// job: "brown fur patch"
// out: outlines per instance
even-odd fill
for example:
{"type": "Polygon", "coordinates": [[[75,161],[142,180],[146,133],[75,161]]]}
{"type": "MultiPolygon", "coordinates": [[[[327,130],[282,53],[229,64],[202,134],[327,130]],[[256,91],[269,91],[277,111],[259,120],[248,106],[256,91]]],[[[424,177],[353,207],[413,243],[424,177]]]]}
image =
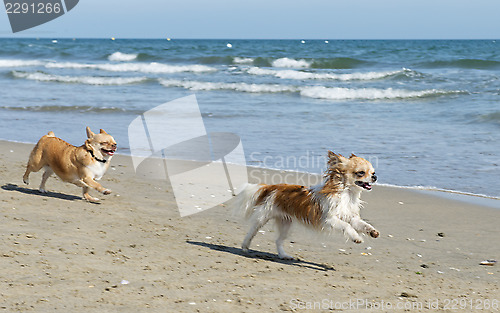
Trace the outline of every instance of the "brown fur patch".
{"type": "Polygon", "coordinates": [[[298,219],[313,226],[319,226],[322,214],[321,208],[319,204],[312,196],[311,191],[303,186],[297,185],[280,184],[276,185],[265,185],[259,189],[259,195],[255,204],[260,205],[267,201],[270,196],[274,194],[275,198],[275,203],[282,212],[290,216],[298,219]]]}

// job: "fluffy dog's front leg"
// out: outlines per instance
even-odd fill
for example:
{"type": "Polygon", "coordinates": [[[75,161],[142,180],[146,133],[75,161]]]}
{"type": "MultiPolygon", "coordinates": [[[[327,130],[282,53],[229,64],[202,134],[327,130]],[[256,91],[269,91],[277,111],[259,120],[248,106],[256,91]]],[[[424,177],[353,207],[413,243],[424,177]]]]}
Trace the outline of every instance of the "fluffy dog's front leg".
{"type": "Polygon", "coordinates": [[[356,217],[351,220],[351,224],[352,226],[356,231],[368,234],[372,237],[375,238],[379,237],[380,233],[371,225],[360,218],[356,217]]]}
{"type": "Polygon", "coordinates": [[[343,231],[344,234],[348,237],[354,242],[359,244],[363,242],[363,239],[353,227],[348,223],[342,220],[335,216],[333,216],[326,222],[326,226],[328,226],[332,230],[334,229],[343,231]]]}

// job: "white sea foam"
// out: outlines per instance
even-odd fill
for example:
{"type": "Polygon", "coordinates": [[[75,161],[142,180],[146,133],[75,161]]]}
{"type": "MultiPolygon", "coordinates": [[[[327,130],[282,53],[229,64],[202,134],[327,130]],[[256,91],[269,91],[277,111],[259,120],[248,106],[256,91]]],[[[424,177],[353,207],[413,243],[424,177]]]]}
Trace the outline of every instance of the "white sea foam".
{"type": "Polygon", "coordinates": [[[26,60],[4,59],[0,59],[0,67],[16,67],[35,66],[39,66],[44,64],[43,62],[36,60],[26,60]]]}
{"type": "Polygon", "coordinates": [[[64,68],[77,69],[94,68],[95,65],[89,64],[80,63],[70,62],[48,62],[50,63],[46,63],[45,66],[47,68],[64,68]]]}
{"type": "Polygon", "coordinates": [[[51,62],[44,65],[48,68],[61,68],[84,69],[93,69],[116,72],[131,72],[154,73],[171,73],[192,72],[197,73],[218,71],[215,68],[203,65],[170,65],[156,62],[146,63],[129,63],[111,64],[107,63],[99,64],[92,64],[68,62],[51,62]]]}
{"type": "Polygon", "coordinates": [[[233,61],[236,64],[249,64],[253,63],[254,59],[253,58],[239,57],[235,57],[233,61]]]}
{"type": "Polygon", "coordinates": [[[265,75],[272,76],[283,79],[308,80],[337,80],[341,81],[362,80],[374,80],[392,76],[403,72],[406,70],[393,71],[375,72],[343,73],[345,74],[329,73],[317,73],[307,72],[295,70],[279,70],[267,69],[255,67],[252,67],[247,70],[247,73],[254,75],[265,75]]]}
{"type": "Polygon", "coordinates": [[[128,54],[117,51],[118,52],[115,52],[109,56],[108,55],[108,60],[113,61],[131,61],[137,58],[138,54],[128,54]]]}
{"type": "Polygon", "coordinates": [[[180,87],[195,91],[220,90],[230,90],[242,92],[257,93],[269,93],[292,92],[297,92],[299,91],[298,87],[284,85],[274,84],[258,84],[238,83],[208,82],[192,81],[174,80],[160,79],[160,84],[166,87],[180,87]]]}
{"type": "Polygon", "coordinates": [[[273,67],[290,68],[309,68],[311,64],[307,61],[303,59],[297,60],[288,58],[284,57],[286,58],[280,58],[273,61],[272,64],[273,67]]]}
{"type": "Polygon", "coordinates": [[[39,72],[28,73],[22,72],[13,71],[12,74],[17,78],[21,78],[38,81],[47,82],[74,83],[93,85],[121,85],[137,83],[143,82],[147,80],[147,77],[104,77],[82,76],[74,76],[56,75],[39,72]]]}
{"type": "Polygon", "coordinates": [[[196,73],[207,72],[212,72],[217,70],[215,68],[203,65],[170,65],[154,62],[149,63],[134,63],[112,64],[103,64],[97,65],[98,69],[117,72],[132,72],[155,73],[169,73],[192,72],[196,73]]]}
{"type": "Polygon", "coordinates": [[[305,87],[300,91],[301,96],[320,99],[339,100],[346,100],[361,99],[368,100],[391,99],[402,99],[417,98],[436,95],[458,93],[458,91],[442,91],[434,89],[429,90],[413,91],[408,90],[387,88],[388,89],[366,88],[361,88],[357,89],[333,87],[314,86],[312,87],[305,87]]]}
{"type": "Polygon", "coordinates": [[[302,96],[311,98],[335,100],[369,100],[392,99],[407,99],[458,93],[463,93],[463,91],[445,91],[433,89],[429,90],[416,91],[397,89],[357,88],[359,89],[334,87],[312,86],[298,86],[278,84],[259,84],[237,83],[213,82],[190,81],[186,80],[160,79],[159,83],[166,87],[179,87],[195,91],[225,90],[254,93],[281,93],[285,92],[294,93],[298,93],[302,96]]]}

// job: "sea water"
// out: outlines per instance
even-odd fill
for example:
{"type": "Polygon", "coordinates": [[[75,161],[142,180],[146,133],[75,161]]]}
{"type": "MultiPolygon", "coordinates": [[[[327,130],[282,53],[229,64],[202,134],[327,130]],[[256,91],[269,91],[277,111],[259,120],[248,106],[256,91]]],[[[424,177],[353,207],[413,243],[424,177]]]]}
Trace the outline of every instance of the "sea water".
{"type": "Polygon", "coordinates": [[[58,39],[56,43],[50,39],[0,39],[0,139],[33,143],[50,130],[72,144],[81,145],[85,139],[85,125],[97,130],[102,127],[116,138],[121,153],[130,154],[127,127],[139,114],[168,101],[195,94],[208,132],[233,132],[241,137],[248,165],[320,173],[324,168],[327,149],[348,156],[352,153],[369,159],[374,165],[381,183],[403,186],[428,186],[496,197],[500,197],[500,41],[490,40],[455,41],[395,40],[391,41],[335,40],[158,40],[58,39]]]}

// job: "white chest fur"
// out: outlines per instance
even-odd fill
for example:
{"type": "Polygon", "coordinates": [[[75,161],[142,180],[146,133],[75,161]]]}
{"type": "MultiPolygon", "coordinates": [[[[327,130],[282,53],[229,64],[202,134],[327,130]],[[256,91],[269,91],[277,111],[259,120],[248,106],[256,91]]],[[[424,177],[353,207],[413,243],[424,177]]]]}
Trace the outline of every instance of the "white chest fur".
{"type": "Polygon", "coordinates": [[[100,162],[96,162],[93,164],[87,167],[93,175],[93,178],[96,180],[100,180],[108,168],[109,164],[109,159],[108,162],[104,163],[100,162]]]}
{"type": "Polygon", "coordinates": [[[353,191],[346,189],[340,193],[337,197],[330,198],[330,209],[329,214],[335,215],[342,220],[348,222],[355,217],[359,217],[360,213],[360,208],[362,204],[359,192],[353,191]]]}

